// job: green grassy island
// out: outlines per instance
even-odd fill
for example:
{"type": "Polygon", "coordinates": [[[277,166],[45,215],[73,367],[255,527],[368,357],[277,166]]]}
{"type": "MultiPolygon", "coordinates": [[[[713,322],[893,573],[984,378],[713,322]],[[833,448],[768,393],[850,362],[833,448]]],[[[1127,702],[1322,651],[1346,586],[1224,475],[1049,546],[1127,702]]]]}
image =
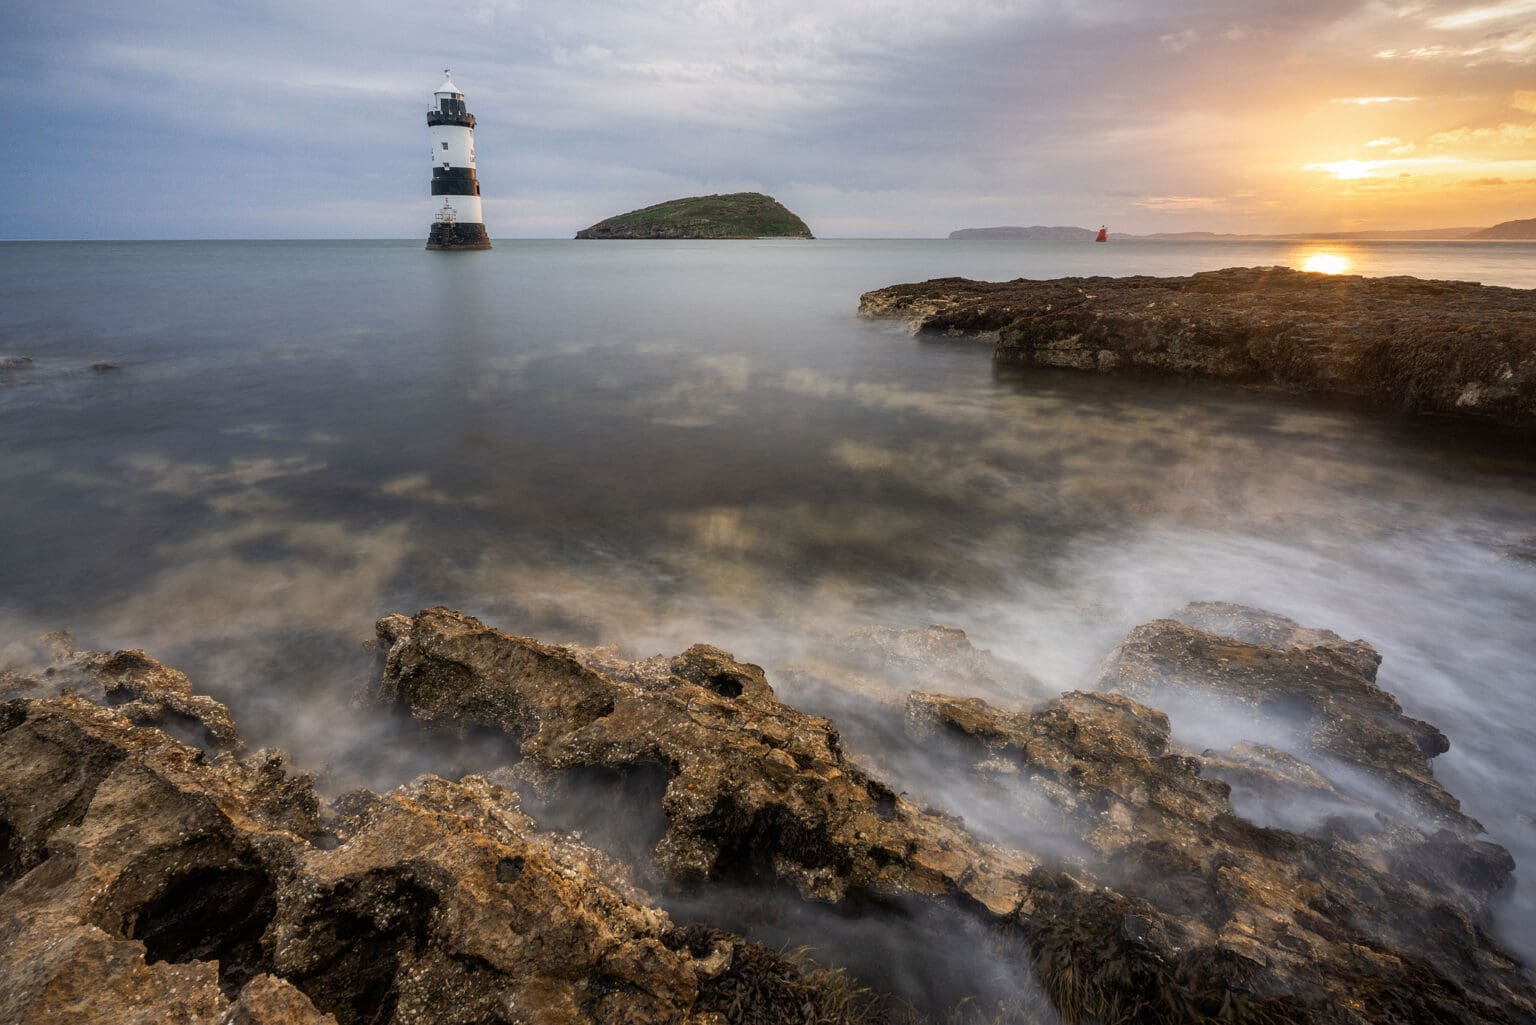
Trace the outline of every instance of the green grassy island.
{"type": "Polygon", "coordinates": [[[803,220],[768,195],[750,192],[675,199],[606,219],[576,234],[576,239],[732,239],[787,238],[810,239],[814,237],[803,220]]]}

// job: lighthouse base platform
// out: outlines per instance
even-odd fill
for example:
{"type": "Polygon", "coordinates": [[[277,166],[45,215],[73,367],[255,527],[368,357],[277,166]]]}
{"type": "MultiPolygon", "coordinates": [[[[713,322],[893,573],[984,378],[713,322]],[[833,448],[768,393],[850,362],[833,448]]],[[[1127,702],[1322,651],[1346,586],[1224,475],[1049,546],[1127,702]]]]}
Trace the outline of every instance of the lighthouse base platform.
{"type": "Polygon", "coordinates": [[[427,250],[490,250],[492,246],[484,225],[480,223],[456,222],[452,223],[439,221],[432,224],[426,246],[427,250]]]}

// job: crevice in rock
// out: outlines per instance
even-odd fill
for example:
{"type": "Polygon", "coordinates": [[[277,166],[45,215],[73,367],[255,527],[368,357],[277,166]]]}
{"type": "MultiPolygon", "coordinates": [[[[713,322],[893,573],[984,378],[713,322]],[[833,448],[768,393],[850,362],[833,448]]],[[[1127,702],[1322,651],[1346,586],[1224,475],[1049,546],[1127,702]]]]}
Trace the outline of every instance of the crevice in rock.
{"type": "Polygon", "coordinates": [[[20,839],[9,821],[0,817],[0,892],[6,888],[26,871],[25,859],[20,839]]]}
{"type": "Polygon", "coordinates": [[[710,674],[706,680],[706,685],[709,689],[726,698],[738,698],[743,692],[744,686],[742,681],[737,675],[726,672],[710,674]]]}
{"type": "Polygon", "coordinates": [[[425,943],[438,900],[437,894],[411,875],[372,873],[361,878],[345,880],[310,913],[311,928],[326,932],[325,957],[311,968],[286,974],[289,981],[302,990],[321,1011],[334,1015],[340,1025],[374,1025],[392,1020],[398,999],[395,983],[402,961],[413,958],[425,943]]]}
{"type": "Polygon", "coordinates": [[[709,828],[706,833],[724,838],[712,875],[718,880],[746,884],[766,884],[778,877],[774,864],[775,856],[787,857],[810,869],[829,869],[838,874],[848,874],[850,867],[847,852],[829,840],[824,830],[808,826],[789,809],[779,805],[767,805],[749,815],[732,801],[727,801],[712,814],[721,818],[721,828],[709,828]]]}
{"type": "Polygon", "coordinates": [[[170,876],[157,895],[126,917],[127,936],[144,942],[147,962],[218,961],[221,988],[231,997],[253,976],[272,969],[260,940],[276,913],[275,886],[269,874],[259,864],[240,864],[197,868],[170,876]]]}
{"type": "Polygon", "coordinates": [[[502,857],[497,863],[495,873],[497,881],[504,884],[511,884],[516,882],[521,878],[525,865],[525,859],[519,856],[502,857]]]}
{"type": "Polygon", "coordinates": [[[663,765],[646,762],[619,768],[584,766],[560,771],[558,786],[551,794],[541,795],[530,790],[521,793],[525,810],[548,829],[581,832],[583,841],[625,863],[648,871],[655,849],[667,832],[668,824],[662,805],[672,775],[663,765]]]}

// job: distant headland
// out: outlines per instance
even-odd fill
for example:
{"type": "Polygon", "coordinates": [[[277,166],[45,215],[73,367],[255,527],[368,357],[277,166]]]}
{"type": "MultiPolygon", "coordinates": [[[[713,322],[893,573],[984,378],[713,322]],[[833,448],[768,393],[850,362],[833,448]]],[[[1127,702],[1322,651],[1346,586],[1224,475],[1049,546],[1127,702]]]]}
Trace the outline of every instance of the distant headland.
{"type": "Polygon", "coordinates": [[[804,221],[770,196],[759,193],[747,192],[675,199],[611,217],[576,233],[576,239],[736,239],[781,238],[810,239],[814,237],[804,221]]]}
{"type": "MultiPolygon", "coordinates": [[[[1311,240],[1361,241],[1376,240],[1463,240],[1472,241],[1495,240],[1536,241],[1536,218],[1502,222],[1487,228],[1470,227],[1438,229],[1377,230],[1349,232],[1334,231],[1280,234],[1242,234],[1203,232],[1163,232],[1142,235],[1111,233],[1110,239],[1184,240],[1194,241],[1311,240]]],[[[1034,225],[1026,227],[1012,226],[962,229],[950,232],[948,239],[956,240],[1093,241],[1096,231],[1083,227],[1034,225]]]]}

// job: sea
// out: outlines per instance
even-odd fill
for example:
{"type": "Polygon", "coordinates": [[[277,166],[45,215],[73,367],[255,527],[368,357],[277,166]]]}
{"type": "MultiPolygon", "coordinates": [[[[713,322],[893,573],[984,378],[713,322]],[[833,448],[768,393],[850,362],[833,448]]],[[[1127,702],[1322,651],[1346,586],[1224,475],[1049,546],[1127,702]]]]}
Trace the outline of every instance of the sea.
{"type": "MultiPolygon", "coordinates": [[[[232,707],[251,746],[280,746],[328,792],[483,769],[505,755],[489,742],[432,736],[366,699],[380,668],[372,625],[382,615],[447,604],[515,633],[646,656],[709,642],[765,667],[783,699],[819,709],[828,697],[797,686],[799,672],[861,628],[951,625],[1019,670],[1018,705],[1093,682],[1098,665],[1130,628],[1194,601],[1241,601],[1372,643],[1383,655],[1380,683],[1451,739],[1434,771],[1519,863],[1519,884],[1494,926],[1508,945],[1536,959],[1536,455],[1530,442],[1495,430],[1198,384],[995,367],[983,342],[911,336],[901,325],[856,316],[862,291],[926,278],[1162,274],[1273,265],[1536,288],[1536,244],[1441,242],[1049,242],[871,241],[647,242],[499,241],[489,253],[430,253],[419,240],[0,243],[0,666],[34,660],[38,635],[63,628],[85,649],[144,648],[232,707]]],[[[854,755],[881,761],[880,732],[845,723],[854,755]]],[[[1175,737],[1203,747],[1221,725],[1174,717],[1175,737]]]]}

